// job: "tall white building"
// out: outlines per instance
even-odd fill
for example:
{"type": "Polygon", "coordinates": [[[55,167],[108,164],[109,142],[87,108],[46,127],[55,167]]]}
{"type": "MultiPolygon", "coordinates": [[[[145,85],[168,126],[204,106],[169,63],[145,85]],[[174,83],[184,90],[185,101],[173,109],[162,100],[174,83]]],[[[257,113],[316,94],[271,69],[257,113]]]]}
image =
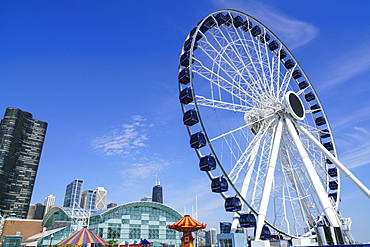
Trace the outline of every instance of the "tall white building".
{"type": "Polygon", "coordinates": [[[206,234],[207,230],[205,229],[200,229],[197,231],[195,231],[193,237],[196,239],[194,240],[195,246],[205,246],[206,244],[206,234]]]}
{"type": "Polygon", "coordinates": [[[105,187],[97,187],[95,191],[96,196],[95,209],[102,210],[106,209],[105,208],[106,203],[106,199],[107,191],[103,188],[105,187]]]}
{"type": "Polygon", "coordinates": [[[49,210],[51,207],[55,205],[55,196],[51,195],[47,196],[44,200],[44,204],[45,208],[44,215],[46,215],[46,214],[49,210]]]}

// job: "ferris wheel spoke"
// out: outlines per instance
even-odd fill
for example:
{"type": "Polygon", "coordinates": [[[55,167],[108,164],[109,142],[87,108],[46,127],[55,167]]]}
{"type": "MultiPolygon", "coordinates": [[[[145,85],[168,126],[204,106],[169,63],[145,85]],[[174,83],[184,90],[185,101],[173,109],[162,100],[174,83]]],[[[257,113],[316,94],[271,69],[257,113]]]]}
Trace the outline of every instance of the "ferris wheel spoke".
{"type": "Polygon", "coordinates": [[[210,139],[210,142],[213,142],[220,138],[223,138],[236,132],[237,131],[244,129],[248,127],[250,127],[254,125],[274,117],[276,116],[273,114],[263,118],[262,118],[258,120],[245,125],[239,127],[225,133],[219,134],[220,135],[213,137],[214,138],[210,139]]]}
{"type": "MultiPolygon", "coordinates": [[[[248,80],[243,77],[243,81],[248,84],[246,85],[250,88],[254,88],[256,92],[265,92],[266,94],[265,87],[262,86],[264,81],[255,65],[256,61],[255,60],[251,54],[250,49],[249,50],[250,44],[248,43],[254,42],[253,37],[251,36],[247,39],[242,39],[239,34],[240,33],[235,30],[235,26],[233,30],[233,35],[235,35],[239,38],[235,41],[230,43],[230,44],[233,48],[234,53],[236,53],[240,59],[240,60],[242,64],[242,68],[239,68],[243,71],[246,71],[248,76],[252,81],[252,83],[248,83],[248,80]],[[241,50],[240,52],[238,48],[240,46],[244,54],[241,54],[241,50]],[[245,61],[241,58],[246,58],[249,63],[243,62],[245,61]],[[255,71],[252,74],[251,71],[255,71]],[[237,44],[238,46],[237,48],[236,46],[237,44]]],[[[229,39],[233,40],[232,39],[230,32],[227,32],[229,39]]],[[[256,57],[257,53],[254,57],[256,57]]],[[[257,60],[259,60],[258,57],[257,60]]]]}
{"type": "MultiPolygon", "coordinates": [[[[295,179],[293,180],[296,193],[297,193],[297,197],[300,203],[300,208],[307,214],[307,219],[306,223],[310,222],[310,227],[314,227],[318,219],[313,215],[321,215],[321,212],[317,209],[319,208],[316,201],[313,197],[316,193],[311,182],[310,178],[307,173],[299,163],[300,158],[296,156],[296,152],[291,151],[289,157],[293,158],[295,166],[294,170],[294,175],[295,179]]],[[[290,146],[295,146],[291,144],[290,146]]]]}
{"type": "MultiPolygon", "coordinates": [[[[269,82],[271,82],[269,78],[271,77],[270,71],[270,61],[268,57],[267,48],[267,46],[263,43],[265,42],[257,42],[257,44],[256,45],[255,39],[252,39],[254,45],[257,47],[258,51],[258,57],[257,55],[259,65],[261,71],[260,72],[262,75],[262,82],[265,86],[266,94],[267,92],[269,96],[273,95],[273,91],[271,90],[271,86],[269,82]]],[[[266,30],[264,30],[264,34],[266,34],[266,30]]]]}
{"type": "Polygon", "coordinates": [[[207,98],[202,96],[196,95],[196,99],[197,105],[209,107],[214,108],[222,109],[236,112],[240,112],[245,113],[246,111],[258,109],[259,108],[254,107],[251,107],[243,105],[216,100],[207,98]]]}
{"type": "MultiPolygon", "coordinates": [[[[203,67],[202,70],[204,71],[197,71],[197,74],[208,80],[210,83],[210,85],[215,85],[219,92],[221,89],[230,95],[231,95],[242,102],[243,102],[247,105],[253,105],[253,100],[252,102],[250,101],[254,99],[245,93],[245,95],[241,96],[242,94],[241,93],[235,94],[234,91],[236,91],[240,92],[240,90],[236,88],[234,84],[230,82],[226,79],[220,76],[215,74],[214,72],[203,67]],[[218,80],[214,80],[214,78],[210,77],[207,76],[209,75],[215,75],[217,79],[218,80]]],[[[212,92],[212,98],[214,101],[214,95],[212,92]]],[[[220,95],[218,98],[222,98],[220,95]]]]}
{"type": "Polygon", "coordinates": [[[298,234],[298,228],[308,227],[308,222],[314,222],[314,217],[311,211],[315,208],[313,203],[310,202],[309,199],[313,193],[307,193],[307,190],[303,189],[304,187],[308,188],[311,187],[309,181],[302,171],[299,167],[297,167],[298,160],[294,153],[285,146],[281,149],[283,154],[281,158],[283,169],[284,174],[286,174],[285,178],[286,180],[292,211],[294,215],[294,221],[296,233],[294,234],[298,234]],[[305,220],[305,215],[307,216],[308,220],[305,220]]]}
{"type": "Polygon", "coordinates": [[[279,93],[279,94],[282,98],[286,93],[288,90],[289,85],[292,77],[292,74],[294,70],[297,65],[293,65],[295,66],[290,70],[287,70],[284,75],[281,85],[279,93]]]}
{"type": "Polygon", "coordinates": [[[273,53],[274,55],[271,59],[271,68],[272,74],[270,79],[271,79],[270,85],[271,84],[273,88],[273,95],[276,99],[277,98],[279,97],[280,83],[280,64],[281,64],[276,54],[274,53],[273,53]]]}
{"type": "MultiPolygon", "coordinates": [[[[243,74],[239,72],[240,68],[237,67],[246,67],[242,58],[233,47],[229,48],[230,47],[223,47],[222,43],[226,43],[219,41],[220,37],[218,37],[212,32],[213,37],[220,47],[220,52],[213,46],[208,42],[207,37],[203,42],[207,45],[201,49],[208,57],[214,61],[213,65],[217,65],[218,69],[222,69],[222,71],[228,71],[231,80],[237,82],[236,78],[240,78],[240,81],[247,81],[243,74]],[[239,59],[237,60],[231,58],[231,54],[233,54],[239,59]],[[238,66],[234,63],[239,63],[243,66],[238,66]]],[[[259,91],[255,89],[255,85],[259,85],[255,79],[249,75],[248,76],[252,81],[251,85],[254,85],[251,87],[244,87],[250,90],[255,93],[259,91]]],[[[221,39],[227,40],[222,31],[218,31],[222,34],[221,39]]],[[[242,89],[240,82],[236,84],[242,89]]]]}
{"type": "MultiPolygon", "coordinates": [[[[219,52],[213,50],[214,48],[209,51],[204,48],[201,48],[206,55],[213,61],[213,65],[217,65],[217,68],[223,72],[230,80],[223,78],[222,82],[223,81],[232,81],[228,84],[231,84],[233,88],[239,92],[239,94],[245,94],[251,98],[256,98],[251,95],[258,95],[259,97],[264,96],[260,92],[261,90],[254,89],[254,86],[250,87],[244,87],[235,79],[238,77],[245,82],[247,81],[241,73],[237,70],[236,66],[231,58],[229,57],[226,51],[224,56],[219,52]],[[248,88],[251,92],[246,92],[244,88],[248,88]],[[212,56],[213,54],[217,54],[216,58],[212,56]]],[[[201,65],[201,68],[205,69],[209,74],[210,72],[213,76],[220,77],[221,73],[217,73],[209,69],[205,66],[201,65]]],[[[255,80],[251,85],[259,85],[255,80]]],[[[201,64],[199,60],[195,59],[194,60],[201,64]]],[[[240,57],[240,62],[243,63],[243,61],[240,57]]],[[[243,66],[247,66],[244,63],[243,66]]]]}
{"type": "MultiPolygon", "coordinates": [[[[240,195],[244,202],[248,201],[247,200],[247,195],[250,184],[253,179],[252,175],[254,170],[258,154],[258,150],[260,149],[261,138],[258,138],[258,139],[255,143],[249,157],[245,160],[248,161],[249,159],[249,163],[247,169],[240,192],[240,195]]],[[[232,225],[231,229],[237,229],[238,226],[240,222],[239,221],[239,214],[235,213],[233,218],[232,225]]],[[[248,211],[251,212],[249,211],[255,212],[253,208],[248,204],[243,202],[243,206],[248,206],[248,211]]],[[[229,175],[230,179],[234,180],[234,184],[236,182],[237,178],[233,178],[232,171],[229,175]]]]}
{"type": "MultiPolygon", "coordinates": [[[[283,177],[286,189],[286,195],[283,195],[288,198],[286,200],[289,205],[291,209],[291,213],[293,216],[294,221],[292,222],[287,221],[287,232],[292,234],[291,229],[290,225],[291,223],[294,225],[293,230],[296,232],[292,233],[295,235],[298,235],[302,224],[299,224],[299,222],[305,220],[303,219],[302,208],[302,202],[301,198],[299,194],[296,190],[295,184],[291,182],[293,181],[294,183],[294,177],[292,176],[293,174],[291,171],[283,169],[283,177]]],[[[284,212],[288,212],[287,208],[284,212]]]]}
{"type": "MultiPolygon", "coordinates": [[[[266,88],[266,92],[269,92],[269,96],[271,96],[275,98],[278,97],[277,90],[279,82],[280,61],[274,56],[270,58],[270,54],[268,51],[268,46],[264,43],[267,42],[265,38],[268,33],[265,27],[260,37],[258,37],[260,40],[256,42],[257,37],[251,39],[255,50],[259,52],[256,53],[257,60],[260,65],[260,72],[263,76],[264,82],[266,88]],[[276,62],[278,66],[272,66],[276,64],[276,62]]],[[[247,34],[251,37],[251,32],[247,34]]]]}
{"type": "Polygon", "coordinates": [[[257,48],[254,38],[251,34],[247,34],[243,33],[241,38],[240,33],[237,33],[238,37],[241,41],[243,43],[242,47],[246,58],[248,62],[245,66],[249,78],[257,77],[258,85],[247,85],[250,87],[256,87],[259,92],[264,94],[267,96],[271,96],[271,90],[269,90],[269,85],[265,82],[267,82],[266,77],[264,70],[267,66],[263,62],[263,61],[259,55],[260,54],[252,51],[257,48]],[[256,65],[258,65],[258,69],[256,65]]]}
{"type": "MultiPolygon", "coordinates": [[[[199,65],[202,70],[198,72],[198,70],[194,71],[207,80],[218,88],[224,90],[235,97],[249,104],[249,105],[253,105],[258,104],[262,106],[268,107],[261,99],[257,98],[253,95],[250,94],[239,87],[238,87],[233,83],[218,74],[215,73],[207,68],[207,67],[203,66],[201,62],[196,59],[194,59],[199,65]],[[209,76],[207,75],[211,75],[219,79],[217,81],[207,77],[209,76]],[[235,90],[241,93],[241,94],[235,94],[234,95],[233,90],[235,90]],[[242,93],[246,99],[239,97],[242,93]],[[253,101],[251,102],[247,100],[248,98],[253,101]]],[[[231,79],[233,78],[229,76],[230,80],[231,79]]],[[[258,96],[260,95],[255,95],[258,96]]]]}
{"type": "MultiPolygon", "coordinates": [[[[236,39],[232,37],[240,34],[235,30],[235,26],[232,30],[233,31],[231,34],[231,30],[229,30],[225,28],[223,30],[225,31],[222,31],[220,27],[218,27],[214,30],[218,32],[212,32],[213,36],[220,48],[220,50],[224,51],[225,56],[231,61],[233,61],[233,60],[230,56],[230,55],[234,54],[238,59],[238,61],[241,65],[242,66],[238,66],[234,64],[236,70],[238,71],[242,71],[249,65],[244,62],[244,58],[248,51],[247,52],[246,46],[242,39],[236,39]],[[241,46],[245,53],[245,54],[242,54],[239,50],[241,46]],[[227,38],[224,33],[224,32],[227,33],[227,38]],[[228,53],[226,51],[230,51],[230,54],[228,53]]],[[[253,77],[252,74],[248,72],[250,71],[248,70],[245,71],[248,73],[248,78],[252,80],[252,85],[251,83],[252,88],[257,87],[259,86],[258,81],[260,81],[260,77],[259,79],[257,72],[253,77]],[[254,77],[257,76],[257,78],[254,77]]],[[[246,78],[242,77],[246,82],[246,78]]]]}
{"type": "Polygon", "coordinates": [[[246,163],[251,157],[254,158],[259,148],[260,143],[263,136],[265,136],[270,126],[275,120],[271,120],[266,126],[261,127],[258,133],[254,137],[242,154],[236,162],[236,163],[233,167],[228,175],[228,176],[233,183],[236,183],[237,180],[241,171],[244,167],[246,163]]]}
{"type": "Polygon", "coordinates": [[[254,89],[254,93],[265,92],[264,88],[260,86],[261,84],[256,82],[263,81],[259,75],[258,71],[254,65],[254,62],[247,47],[249,46],[245,43],[246,41],[241,39],[238,32],[234,29],[232,35],[229,29],[226,32],[228,37],[225,36],[223,31],[220,30],[220,28],[216,28],[221,36],[217,38],[217,36],[213,31],[212,33],[214,38],[217,42],[221,48],[222,54],[232,63],[232,67],[237,71],[243,71],[247,72],[248,78],[253,82],[248,84],[248,80],[244,77],[242,73],[238,73],[239,78],[245,83],[250,90],[254,89]],[[232,42],[228,42],[229,40],[233,40],[233,36],[236,35],[239,39],[232,42]],[[250,63],[245,63],[243,58],[245,58],[247,54],[250,63]],[[239,60],[235,60],[229,56],[234,55],[239,60]],[[256,72],[254,74],[250,74],[251,68],[256,72]],[[245,54],[242,54],[239,47],[241,47],[245,54]],[[220,43],[219,39],[223,39],[225,41],[220,43]],[[234,63],[240,63],[242,66],[238,66],[234,63]],[[221,44],[221,43],[228,44],[227,46],[221,44]]]}

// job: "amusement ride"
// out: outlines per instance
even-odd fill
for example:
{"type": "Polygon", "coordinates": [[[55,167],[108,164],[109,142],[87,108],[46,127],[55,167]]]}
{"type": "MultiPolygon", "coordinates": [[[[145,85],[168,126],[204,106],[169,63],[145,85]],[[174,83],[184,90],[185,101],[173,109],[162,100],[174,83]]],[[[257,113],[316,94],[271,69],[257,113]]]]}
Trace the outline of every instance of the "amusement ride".
{"type": "Polygon", "coordinates": [[[236,231],[239,227],[254,228],[254,240],[269,239],[272,234],[276,237],[303,238],[325,238],[328,234],[332,236],[331,244],[346,244],[355,243],[350,231],[351,220],[342,216],[339,210],[341,194],[341,174],[351,180],[370,199],[370,192],[337,158],[337,151],[332,131],[322,104],[312,84],[303,69],[290,51],[274,33],[259,21],[244,13],[233,10],[219,10],[208,15],[191,30],[183,45],[178,72],[179,96],[183,113],[183,121],[187,128],[190,139],[190,146],[194,148],[199,158],[199,168],[209,176],[212,191],[221,195],[225,201],[225,211],[233,212],[232,231],[236,231]]]}

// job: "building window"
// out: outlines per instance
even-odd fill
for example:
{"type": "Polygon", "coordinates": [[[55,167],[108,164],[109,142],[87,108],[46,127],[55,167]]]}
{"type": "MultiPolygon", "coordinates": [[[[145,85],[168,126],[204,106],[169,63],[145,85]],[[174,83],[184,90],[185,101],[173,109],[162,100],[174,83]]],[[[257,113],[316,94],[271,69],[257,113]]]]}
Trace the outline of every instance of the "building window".
{"type": "Polygon", "coordinates": [[[159,239],[159,229],[149,229],[149,239],[159,239]]]}
{"type": "Polygon", "coordinates": [[[234,246],[232,244],[232,239],[221,239],[219,240],[220,246],[221,247],[230,247],[234,246]]]}
{"type": "Polygon", "coordinates": [[[129,238],[132,239],[139,239],[141,236],[141,225],[135,224],[130,224],[129,234],[129,238]]]}

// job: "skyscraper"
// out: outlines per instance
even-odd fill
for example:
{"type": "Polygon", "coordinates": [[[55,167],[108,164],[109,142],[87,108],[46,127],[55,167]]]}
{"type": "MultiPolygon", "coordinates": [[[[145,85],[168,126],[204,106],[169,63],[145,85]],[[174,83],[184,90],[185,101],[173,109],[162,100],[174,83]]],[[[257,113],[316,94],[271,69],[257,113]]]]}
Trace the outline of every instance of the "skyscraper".
{"type": "Polygon", "coordinates": [[[82,192],[80,206],[82,208],[91,209],[95,209],[96,201],[96,194],[94,190],[87,190],[82,192]]]}
{"type": "Polygon", "coordinates": [[[40,203],[38,203],[34,206],[36,206],[34,215],[33,219],[43,219],[44,214],[45,210],[45,206],[40,203]]]}
{"type": "Polygon", "coordinates": [[[95,191],[96,195],[96,200],[95,209],[102,210],[106,209],[105,208],[106,200],[107,191],[103,188],[105,187],[97,187],[95,191]]]}
{"type": "Polygon", "coordinates": [[[7,108],[3,118],[0,124],[0,215],[7,215],[13,212],[18,218],[26,219],[35,181],[47,127],[47,123],[42,121],[33,119],[32,114],[21,110],[17,108],[7,108]]]}
{"type": "Polygon", "coordinates": [[[52,206],[54,206],[55,200],[55,196],[51,195],[47,196],[44,200],[45,209],[45,213],[43,214],[45,214],[49,211],[52,206]]]}
{"type": "Polygon", "coordinates": [[[211,228],[207,230],[205,235],[205,239],[206,243],[207,243],[212,245],[217,243],[217,233],[215,228],[211,228]]]}
{"type": "Polygon", "coordinates": [[[67,185],[65,195],[63,207],[79,208],[80,206],[81,195],[83,183],[85,181],[78,179],[76,179],[69,184],[67,185]]]}
{"type": "Polygon", "coordinates": [[[158,184],[153,187],[152,196],[152,202],[164,203],[163,202],[163,192],[162,187],[159,183],[159,181],[156,183],[158,184]]]}

